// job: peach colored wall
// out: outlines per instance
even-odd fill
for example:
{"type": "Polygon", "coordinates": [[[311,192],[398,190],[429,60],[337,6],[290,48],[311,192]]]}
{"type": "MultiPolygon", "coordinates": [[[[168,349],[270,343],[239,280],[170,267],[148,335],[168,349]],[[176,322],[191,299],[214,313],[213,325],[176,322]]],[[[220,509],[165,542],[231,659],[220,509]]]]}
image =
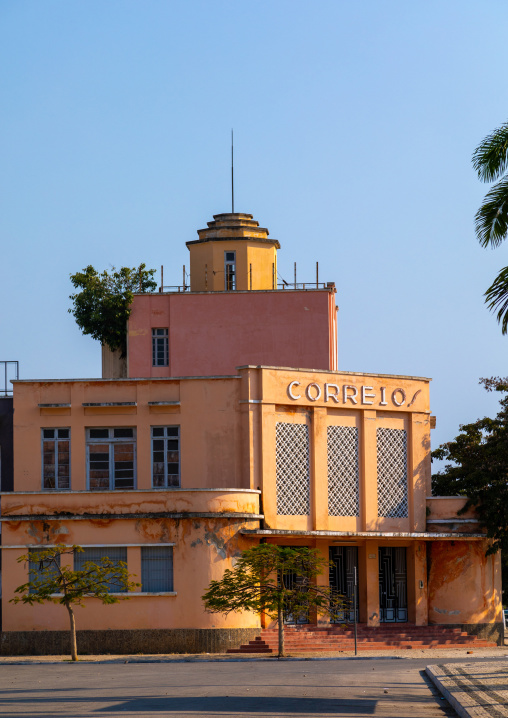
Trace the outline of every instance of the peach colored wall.
{"type": "Polygon", "coordinates": [[[217,291],[221,292],[225,291],[224,252],[236,252],[236,290],[268,290],[275,289],[273,265],[275,265],[275,283],[277,279],[277,258],[276,247],[265,242],[257,242],[252,238],[235,241],[229,240],[198,243],[190,245],[190,262],[191,284],[193,292],[217,291]],[[252,288],[250,269],[252,264],[252,288]]]}
{"type": "Polygon", "coordinates": [[[429,622],[438,624],[457,623],[470,624],[496,622],[502,622],[501,561],[499,553],[486,557],[487,541],[436,541],[429,543],[429,622]]]}
{"type": "Polygon", "coordinates": [[[297,366],[328,370],[334,368],[336,325],[334,290],[311,290],[307,291],[245,292],[221,292],[205,294],[152,294],[135,296],[128,326],[128,377],[161,377],[231,375],[236,373],[236,367],[247,364],[283,366],[297,366]],[[169,328],[169,367],[152,367],[152,328],[169,328]]]}
{"type": "Polygon", "coordinates": [[[266,526],[274,529],[297,530],[424,532],[426,528],[426,498],[430,485],[430,436],[429,381],[425,379],[345,373],[309,372],[304,370],[248,367],[239,369],[242,376],[242,400],[248,400],[251,413],[250,427],[258,427],[261,435],[257,442],[254,432],[250,433],[250,453],[251,487],[262,486],[263,508],[266,526]],[[277,515],[275,444],[276,422],[304,424],[308,425],[310,441],[310,514],[305,516],[277,515]],[[359,436],[360,516],[330,516],[328,510],[327,426],[357,426],[359,436]],[[407,433],[408,483],[408,516],[404,518],[378,517],[376,428],[404,429],[407,433]],[[356,404],[351,398],[356,390],[356,404]],[[344,403],[344,386],[348,397],[344,403]],[[339,402],[332,399],[338,393],[339,402]]]}
{"type": "Polygon", "coordinates": [[[41,470],[41,428],[69,427],[71,431],[71,489],[86,490],[86,456],[85,445],[86,427],[135,427],[137,431],[137,489],[151,489],[151,449],[150,426],[180,425],[181,439],[181,483],[183,488],[216,487],[242,487],[243,480],[249,477],[241,477],[241,430],[239,397],[240,379],[197,379],[183,382],[165,380],[147,381],[114,380],[106,381],[20,382],[14,386],[14,491],[40,491],[42,487],[41,470]],[[82,403],[105,403],[109,402],[135,402],[137,406],[84,407],[82,403]],[[40,408],[38,404],[52,404],[56,403],[71,404],[69,408],[40,408]],[[168,406],[149,406],[154,402],[177,402],[168,406]]]}
{"type": "MultiPolygon", "coordinates": [[[[167,519],[111,520],[105,519],[52,522],[51,542],[82,545],[92,543],[98,546],[112,544],[138,544],[127,548],[127,563],[130,570],[140,566],[140,546],[146,544],[173,543],[174,589],[176,596],[136,596],[112,606],[104,606],[96,599],[85,599],[85,608],[76,610],[77,629],[207,628],[259,627],[259,618],[253,613],[233,613],[229,617],[205,612],[201,597],[212,579],[221,579],[225,568],[232,568],[235,556],[253,543],[238,534],[242,527],[255,527],[259,523],[242,520],[230,523],[225,519],[196,518],[177,521],[167,519]]],[[[2,610],[4,630],[62,630],[68,628],[68,614],[63,606],[51,604],[29,606],[9,603],[16,587],[27,581],[28,569],[26,564],[17,562],[18,557],[26,553],[26,549],[5,547],[46,543],[48,536],[47,524],[39,521],[21,521],[5,524],[2,539],[3,572],[2,610]]]]}

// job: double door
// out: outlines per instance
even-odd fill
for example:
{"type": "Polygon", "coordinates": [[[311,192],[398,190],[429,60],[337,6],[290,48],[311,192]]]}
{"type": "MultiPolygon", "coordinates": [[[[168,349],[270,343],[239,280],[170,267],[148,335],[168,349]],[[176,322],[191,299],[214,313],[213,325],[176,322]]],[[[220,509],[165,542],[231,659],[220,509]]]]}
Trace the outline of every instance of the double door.
{"type": "Polygon", "coordinates": [[[400,547],[379,547],[379,590],[380,612],[380,621],[388,623],[407,622],[408,618],[407,597],[407,573],[406,548],[400,547]]]}
{"type": "Polygon", "coordinates": [[[358,584],[356,587],[356,602],[354,588],[356,571],[356,580],[358,580],[358,548],[355,546],[335,546],[329,548],[330,567],[329,584],[333,591],[344,597],[344,609],[336,612],[331,618],[332,623],[351,623],[355,621],[355,615],[358,622],[358,584]]]}

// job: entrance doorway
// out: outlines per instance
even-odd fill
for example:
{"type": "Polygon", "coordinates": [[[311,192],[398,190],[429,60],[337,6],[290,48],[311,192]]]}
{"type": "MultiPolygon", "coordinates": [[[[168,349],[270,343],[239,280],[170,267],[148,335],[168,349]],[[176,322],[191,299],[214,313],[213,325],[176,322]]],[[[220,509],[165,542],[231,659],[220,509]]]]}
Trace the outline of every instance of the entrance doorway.
{"type": "Polygon", "coordinates": [[[406,622],[408,617],[407,602],[407,573],[406,548],[396,547],[379,547],[379,581],[380,603],[380,621],[389,623],[400,622],[406,622]]]}
{"type": "Polygon", "coordinates": [[[354,622],[356,613],[356,621],[358,621],[358,585],[356,593],[356,606],[354,606],[354,578],[355,568],[358,575],[358,548],[355,546],[334,546],[329,549],[330,566],[329,583],[331,589],[339,594],[344,596],[346,600],[346,606],[343,611],[339,611],[331,617],[331,623],[345,623],[354,622]]]}

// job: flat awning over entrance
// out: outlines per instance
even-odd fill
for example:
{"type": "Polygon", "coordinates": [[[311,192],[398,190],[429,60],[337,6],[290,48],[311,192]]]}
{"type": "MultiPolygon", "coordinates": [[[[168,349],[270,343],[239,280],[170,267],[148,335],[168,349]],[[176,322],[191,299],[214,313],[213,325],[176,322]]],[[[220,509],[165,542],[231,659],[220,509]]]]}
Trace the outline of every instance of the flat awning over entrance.
{"type": "Polygon", "coordinates": [[[286,537],[290,538],[303,537],[322,538],[345,539],[372,539],[376,538],[387,539],[420,540],[425,540],[429,541],[436,540],[484,540],[488,538],[485,534],[459,533],[402,532],[343,532],[319,530],[307,531],[298,531],[278,529],[242,529],[239,533],[246,535],[264,537],[286,537]]]}

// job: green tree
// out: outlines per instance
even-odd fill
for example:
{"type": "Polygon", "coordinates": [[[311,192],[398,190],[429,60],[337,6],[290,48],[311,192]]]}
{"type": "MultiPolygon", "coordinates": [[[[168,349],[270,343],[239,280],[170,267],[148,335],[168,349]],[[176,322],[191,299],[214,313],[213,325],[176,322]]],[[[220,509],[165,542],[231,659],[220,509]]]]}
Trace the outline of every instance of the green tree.
{"type": "MultiPolygon", "coordinates": [[[[474,168],[477,172],[479,179],[485,182],[495,182],[488,192],[475,217],[475,225],[477,237],[482,246],[495,248],[500,245],[507,236],[508,229],[508,124],[507,122],[485,138],[475,150],[472,159],[474,168]]],[[[496,312],[497,322],[501,324],[503,335],[508,333],[508,267],[503,267],[492,284],[485,293],[485,300],[490,310],[496,312]]]]}
{"type": "Polygon", "coordinates": [[[207,611],[221,613],[227,615],[232,612],[251,611],[259,614],[264,613],[278,622],[279,657],[284,656],[284,618],[290,616],[295,617],[308,615],[309,610],[316,609],[321,613],[335,615],[346,606],[344,598],[329,588],[316,585],[314,581],[317,576],[329,568],[329,562],[323,559],[316,549],[301,547],[292,548],[270,544],[261,544],[243,552],[232,570],[227,568],[221,581],[212,581],[208,589],[202,597],[207,611]]]}
{"type": "Polygon", "coordinates": [[[434,495],[463,495],[468,499],[464,507],[459,513],[463,513],[471,507],[475,508],[481,527],[485,529],[488,537],[493,540],[486,554],[496,553],[499,549],[508,550],[508,378],[493,377],[479,380],[488,391],[498,391],[501,395],[499,412],[494,419],[486,417],[469,424],[461,425],[459,435],[452,441],[442,445],[432,453],[432,458],[449,462],[442,471],[432,474],[432,490],[434,495]]]}
{"type": "Polygon", "coordinates": [[[38,563],[38,569],[29,570],[30,580],[14,590],[21,595],[9,600],[13,603],[33,604],[48,601],[61,604],[67,609],[70,621],[70,644],[72,662],[77,660],[76,628],[73,606],[82,605],[85,597],[94,597],[100,599],[103,604],[112,604],[124,599],[128,599],[129,595],[122,596],[112,595],[111,590],[126,591],[141,584],[132,582],[124,562],[113,562],[107,557],[102,558],[99,563],[90,561],[85,562],[81,570],[72,570],[67,566],[61,565],[60,556],[84,551],[82,547],[75,545],[71,547],[59,544],[18,558],[18,562],[33,563],[35,558],[38,563]]]}
{"type": "Polygon", "coordinates": [[[120,349],[122,358],[126,356],[126,330],[134,292],[152,292],[158,287],[153,277],[155,269],[146,269],[146,264],[140,264],[138,268],[121,267],[118,271],[113,267],[110,272],[104,271],[100,274],[90,264],[83,271],[69,276],[73,286],[81,291],[69,296],[74,305],[68,310],[74,317],[83,334],[88,334],[113,350],[120,349]]]}

